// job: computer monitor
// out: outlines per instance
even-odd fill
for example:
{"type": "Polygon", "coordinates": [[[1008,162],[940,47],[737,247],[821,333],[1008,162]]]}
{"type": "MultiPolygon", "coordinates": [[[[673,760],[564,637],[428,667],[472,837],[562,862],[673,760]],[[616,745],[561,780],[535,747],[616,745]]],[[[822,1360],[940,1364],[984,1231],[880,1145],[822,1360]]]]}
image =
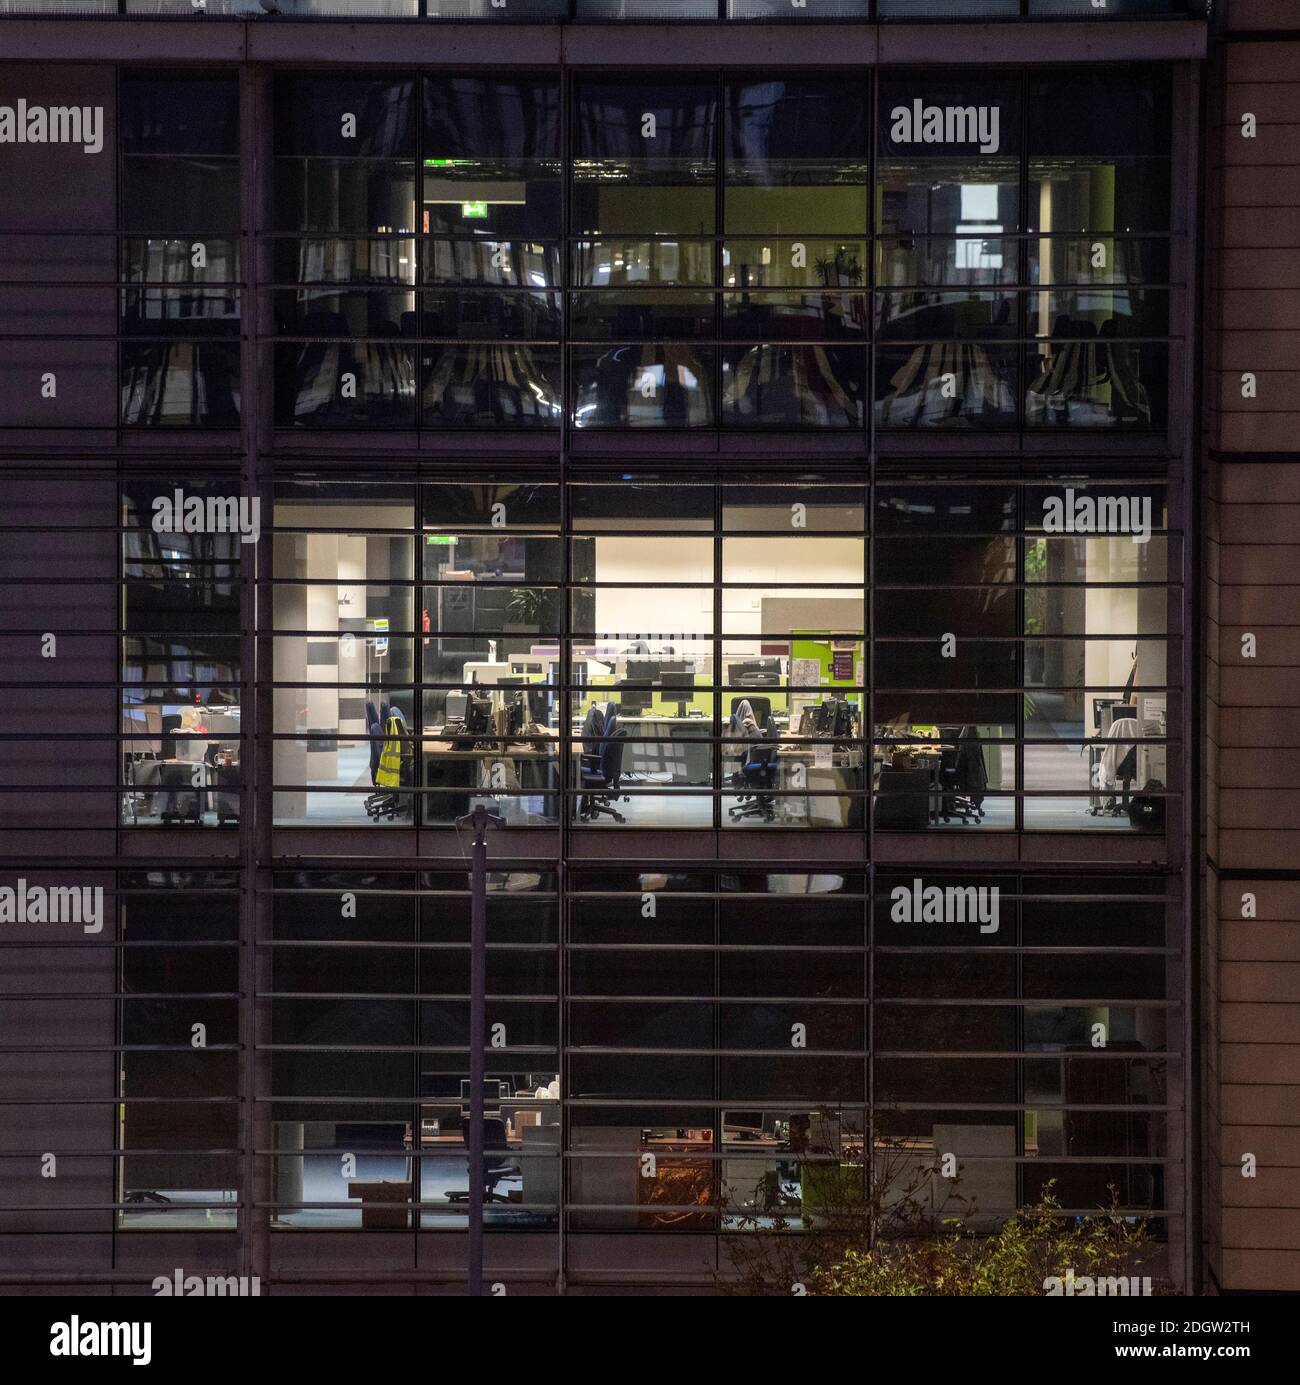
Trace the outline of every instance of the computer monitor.
{"type": "Polygon", "coordinates": [[[855,733],[855,724],[857,717],[857,708],[853,705],[844,700],[837,699],[834,703],[835,714],[833,734],[837,739],[852,739],[855,733]]]}
{"type": "MultiPolygon", "coordinates": [[[[509,1094],[507,1084],[497,1079],[485,1079],[483,1085],[483,1099],[485,1107],[494,1106],[499,1106],[502,1100],[508,1098],[509,1094]]],[[[467,1079],[460,1079],[460,1098],[462,1106],[467,1108],[471,1101],[471,1082],[467,1079]]]]}
{"type": "Polygon", "coordinates": [[[464,721],[469,699],[467,694],[463,692],[449,692],[446,697],[445,708],[445,719],[447,723],[459,723],[464,721]]]}
{"type": "MultiPolygon", "coordinates": [[[[664,671],[661,675],[660,682],[666,693],[670,689],[682,690],[687,689],[693,690],[695,677],[693,672],[664,671]]],[[[677,714],[682,717],[686,716],[686,699],[678,696],[677,703],[677,714]]]]}
{"type": "Polygon", "coordinates": [[[1135,705],[1128,704],[1121,698],[1092,697],[1093,724],[1097,735],[1104,734],[1119,713],[1136,713],[1135,705]],[[1111,715],[1108,722],[1104,714],[1109,711],[1111,715]]]}
{"type": "Polygon", "coordinates": [[[470,734],[484,735],[489,731],[492,721],[492,701],[488,698],[469,696],[464,720],[466,729],[470,734]]]}
{"type": "Polygon", "coordinates": [[[626,681],[639,683],[652,684],[657,681],[661,671],[661,665],[659,661],[646,659],[628,658],[626,666],[626,681]]]}
{"type": "Polygon", "coordinates": [[[759,1111],[733,1111],[729,1110],[724,1113],[724,1137],[729,1131],[753,1137],[761,1136],[763,1128],[763,1113],[759,1111]]]}
{"type": "Polygon", "coordinates": [[[736,662],[730,666],[728,681],[732,686],[770,686],[779,685],[781,674],[779,658],[765,658],[736,662]]]}
{"type": "Polygon", "coordinates": [[[618,699],[620,713],[626,715],[642,714],[648,711],[652,707],[653,693],[650,688],[625,688],[619,690],[618,699]]]}

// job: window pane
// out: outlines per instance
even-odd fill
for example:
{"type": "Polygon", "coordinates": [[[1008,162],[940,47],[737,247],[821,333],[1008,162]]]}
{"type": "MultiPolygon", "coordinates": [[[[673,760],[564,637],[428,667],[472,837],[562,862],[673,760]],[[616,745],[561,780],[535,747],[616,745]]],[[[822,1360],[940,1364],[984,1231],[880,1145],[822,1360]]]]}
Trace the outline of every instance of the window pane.
{"type": "Polygon", "coordinates": [[[554,234],[560,226],[560,104],[558,80],[486,79],[463,77],[428,77],[424,82],[423,231],[438,234],[554,234]]]}
{"type": "Polygon", "coordinates": [[[576,86],[577,112],[573,223],[583,233],[706,234],[715,230],[717,95],[714,85],[667,77],[649,84],[585,79],[576,86]]]}
{"type": "Polygon", "coordinates": [[[730,232],[788,235],[821,232],[859,232],[865,228],[868,165],[866,84],[853,79],[799,78],[762,82],[728,83],[726,90],[727,141],[725,227],[730,232]]]}

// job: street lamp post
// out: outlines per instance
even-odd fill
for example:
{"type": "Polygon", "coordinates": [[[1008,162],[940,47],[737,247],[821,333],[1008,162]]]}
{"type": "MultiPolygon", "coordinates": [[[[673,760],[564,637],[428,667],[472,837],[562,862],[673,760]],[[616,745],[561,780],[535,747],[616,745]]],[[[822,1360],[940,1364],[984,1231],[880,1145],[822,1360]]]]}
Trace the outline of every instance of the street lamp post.
{"type": "Polygon", "coordinates": [[[457,827],[467,824],[473,827],[474,838],[471,850],[471,946],[469,1038],[470,1056],[470,1129],[468,1141],[468,1296],[482,1296],[484,1201],[483,1197],[485,1048],[486,1034],[486,908],[487,862],[486,830],[489,824],[504,826],[504,819],[480,803],[469,813],[457,819],[457,827]]]}

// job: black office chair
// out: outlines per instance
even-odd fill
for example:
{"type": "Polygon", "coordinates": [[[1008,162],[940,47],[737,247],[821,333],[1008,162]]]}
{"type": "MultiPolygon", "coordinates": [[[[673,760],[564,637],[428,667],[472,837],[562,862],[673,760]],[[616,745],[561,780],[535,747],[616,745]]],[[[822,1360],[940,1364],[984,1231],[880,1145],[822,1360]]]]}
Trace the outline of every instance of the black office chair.
{"type": "MultiPolygon", "coordinates": [[[[519,1167],[509,1162],[505,1122],[498,1117],[484,1117],[482,1122],[483,1140],[483,1161],[477,1180],[470,1172],[470,1187],[463,1192],[453,1191],[448,1193],[448,1202],[469,1202],[476,1183],[481,1192],[483,1203],[509,1202],[508,1196],[496,1191],[497,1185],[505,1178],[520,1175],[519,1167]]],[[[472,1125],[469,1117],[462,1116],[462,1135],[468,1149],[472,1125]]]]}
{"type": "Polygon", "coordinates": [[[201,824],[205,805],[201,779],[195,783],[196,765],[185,761],[165,761],[159,767],[158,788],[161,792],[161,821],[166,824],[188,823],[201,824]]]}
{"type": "Polygon", "coordinates": [[[943,821],[948,823],[954,816],[963,822],[981,820],[984,815],[982,804],[987,783],[987,772],[977,732],[973,726],[965,726],[956,734],[957,747],[941,751],[939,783],[941,793],[940,812],[943,821]]]}
{"type": "MultiPolygon", "coordinates": [[[[580,771],[581,786],[585,791],[579,801],[579,819],[588,823],[604,813],[619,823],[626,823],[626,818],[614,808],[613,803],[618,797],[621,779],[624,742],[617,725],[617,711],[613,704],[605,704],[604,708],[595,705],[588,713],[583,728],[583,753],[580,758],[580,771]]],[[[630,801],[629,796],[623,795],[624,801],[630,801]]]]}
{"type": "Polygon", "coordinates": [[[772,722],[770,697],[733,698],[730,725],[731,736],[743,737],[743,708],[747,706],[759,730],[759,736],[746,740],[742,748],[740,768],[732,775],[733,786],[748,791],[740,793],[738,803],[728,810],[733,822],[748,818],[761,818],[769,823],[775,821],[775,799],[771,791],[775,784],[777,773],[777,747],[775,743],[775,728],[772,722]]]}
{"type": "Polygon", "coordinates": [[[1106,803],[1090,808],[1090,814],[1096,816],[1130,816],[1130,796],[1132,785],[1137,773],[1137,748],[1135,744],[1129,746],[1125,752],[1117,758],[1115,775],[1120,791],[1117,796],[1112,789],[1106,803]]]}

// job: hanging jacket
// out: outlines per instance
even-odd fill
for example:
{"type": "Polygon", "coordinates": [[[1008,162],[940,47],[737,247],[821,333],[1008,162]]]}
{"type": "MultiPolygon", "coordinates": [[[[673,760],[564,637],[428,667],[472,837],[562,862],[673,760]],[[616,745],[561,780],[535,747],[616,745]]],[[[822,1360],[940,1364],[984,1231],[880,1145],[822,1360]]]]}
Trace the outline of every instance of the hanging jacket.
{"type": "Polygon", "coordinates": [[[1114,720],[1107,734],[1108,742],[1101,755],[1103,786],[1110,788],[1116,787],[1124,779],[1133,779],[1134,763],[1125,764],[1128,759],[1136,760],[1136,747],[1133,743],[1140,735],[1138,723],[1135,718],[1126,717],[1114,720]]]}
{"type": "Polygon", "coordinates": [[[377,787],[396,788],[401,785],[401,775],[404,750],[402,739],[405,728],[404,720],[399,713],[393,712],[388,717],[384,732],[385,736],[375,780],[377,787]]]}

